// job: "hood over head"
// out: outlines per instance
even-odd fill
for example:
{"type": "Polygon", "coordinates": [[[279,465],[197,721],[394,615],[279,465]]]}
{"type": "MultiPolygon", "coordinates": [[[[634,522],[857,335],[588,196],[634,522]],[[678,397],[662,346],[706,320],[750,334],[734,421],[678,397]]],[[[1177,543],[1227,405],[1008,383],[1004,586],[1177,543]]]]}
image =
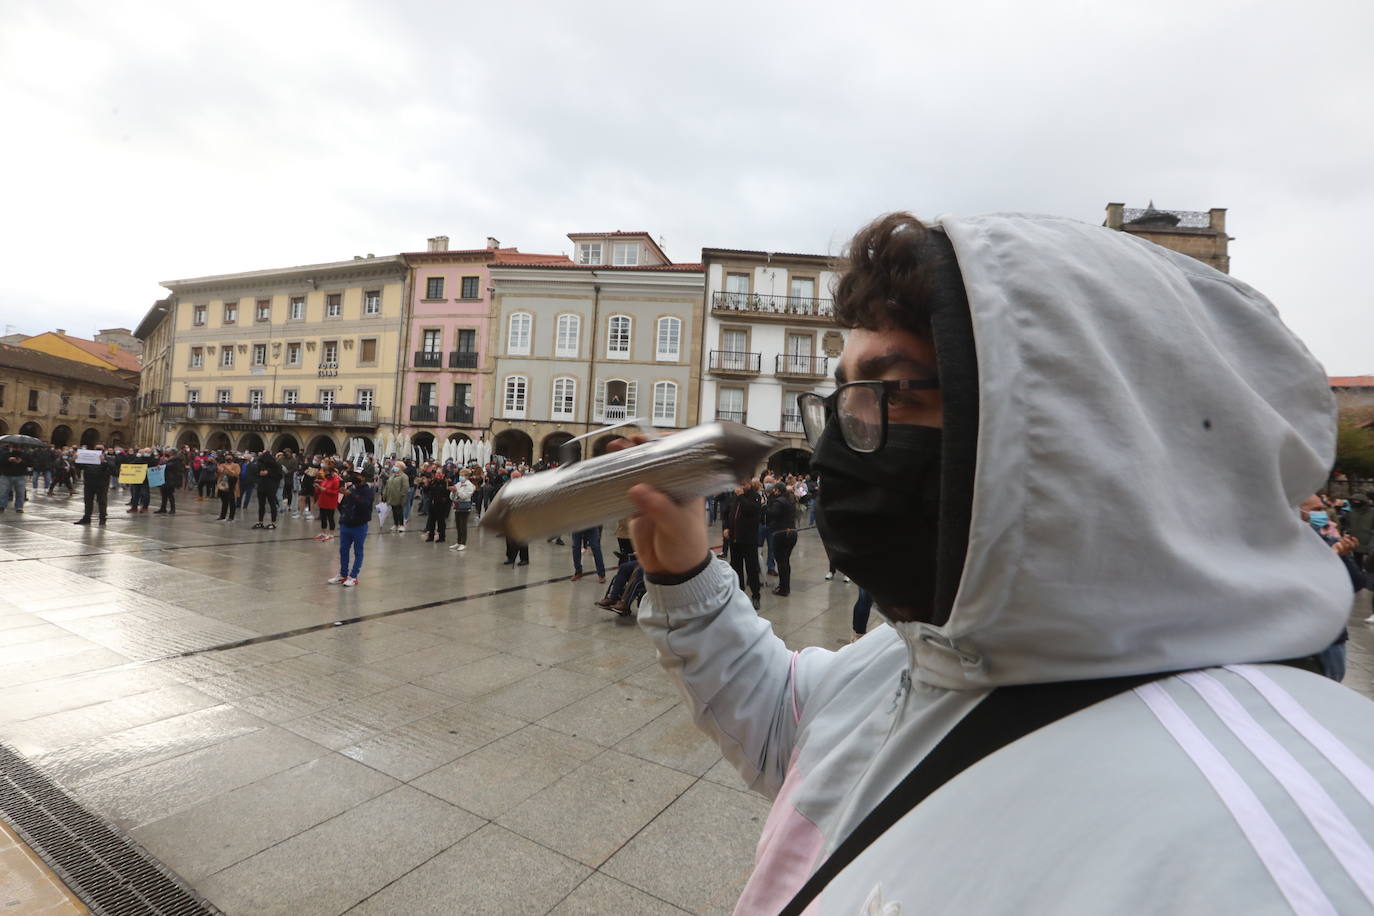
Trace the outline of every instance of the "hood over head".
{"type": "Polygon", "coordinates": [[[896,623],[915,649],[917,680],[954,689],[1093,678],[1302,657],[1322,650],[1339,634],[1351,602],[1350,582],[1338,558],[1300,519],[1295,507],[1324,483],[1335,452],[1334,402],[1322,368],[1257,291],[1194,260],[1124,233],[1062,218],[1001,214],[937,220],[957,258],[976,352],[947,367],[947,355],[968,349],[959,321],[932,315],[946,414],[941,557],[945,614],[935,623],[896,623]],[[960,389],[958,365],[977,377],[975,393],[960,389]],[[954,474],[972,477],[971,497],[954,474]],[[977,429],[960,436],[961,419],[977,429]]]}

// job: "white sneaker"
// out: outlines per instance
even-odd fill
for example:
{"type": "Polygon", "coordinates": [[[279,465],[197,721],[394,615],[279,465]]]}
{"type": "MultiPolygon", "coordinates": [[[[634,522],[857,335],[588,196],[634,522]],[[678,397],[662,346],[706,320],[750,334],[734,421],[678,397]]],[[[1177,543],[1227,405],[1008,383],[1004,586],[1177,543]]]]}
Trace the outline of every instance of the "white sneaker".
{"type": "Polygon", "coordinates": [[[308,511],[306,511],[303,517],[306,519],[310,519],[314,516],[308,511]]]}
{"type": "Polygon", "coordinates": [[[291,518],[295,519],[299,519],[301,517],[299,512],[294,512],[291,514],[291,518]]]}
{"type": "Polygon", "coordinates": [[[845,574],[844,578],[844,582],[848,583],[852,582],[851,578],[845,574]]]}
{"type": "Polygon", "coordinates": [[[341,576],[334,576],[325,581],[329,584],[347,584],[348,581],[347,577],[341,576]]]}
{"type": "Polygon", "coordinates": [[[834,577],[834,573],[828,573],[823,577],[827,581],[831,581],[834,577]]]}
{"type": "Polygon", "coordinates": [[[350,577],[344,579],[341,584],[345,587],[355,587],[358,583],[358,579],[350,577]]]}
{"type": "Polygon", "coordinates": [[[466,550],[468,545],[464,544],[458,544],[460,545],[456,545],[456,549],[460,550],[466,550]]]}
{"type": "Polygon", "coordinates": [[[1364,622],[1368,624],[1374,624],[1374,615],[1371,615],[1365,618],[1364,617],[1364,622]]]}

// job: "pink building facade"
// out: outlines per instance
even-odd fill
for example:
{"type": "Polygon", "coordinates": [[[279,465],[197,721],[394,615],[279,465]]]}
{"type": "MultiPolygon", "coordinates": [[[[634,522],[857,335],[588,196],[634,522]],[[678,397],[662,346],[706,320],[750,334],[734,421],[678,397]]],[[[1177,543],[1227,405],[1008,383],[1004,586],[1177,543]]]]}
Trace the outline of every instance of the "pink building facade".
{"type": "Polygon", "coordinates": [[[506,262],[569,262],[565,256],[527,255],[514,248],[501,248],[494,238],[483,249],[447,250],[448,238],[441,236],[429,240],[429,250],[404,255],[410,270],[410,312],[401,393],[400,438],[429,454],[437,454],[446,440],[478,442],[490,430],[491,387],[495,360],[490,348],[492,321],[489,264],[506,262]]]}

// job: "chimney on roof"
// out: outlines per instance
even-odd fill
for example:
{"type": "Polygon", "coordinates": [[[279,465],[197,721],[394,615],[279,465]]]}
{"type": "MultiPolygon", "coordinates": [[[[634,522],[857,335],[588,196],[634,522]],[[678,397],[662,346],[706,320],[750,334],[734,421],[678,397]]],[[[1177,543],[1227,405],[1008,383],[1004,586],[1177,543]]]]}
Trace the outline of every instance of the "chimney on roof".
{"type": "Polygon", "coordinates": [[[1209,228],[1225,233],[1226,229],[1225,224],[1226,208],[1211,208],[1209,211],[1209,228]]]}
{"type": "Polygon", "coordinates": [[[428,238],[428,251],[447,251],[449,248],[449,237],[441,235],[428,238]]]}
{"type": "Polygon", "coordinates": [[[489,249],[494,250],[500,248],[500,243],[497,238],[488,236],[486,247],[489,249]]]}
{"type": "Polygon", "coordinates": [[[55,333],[59,336],[65,336],[66,330],[58,328],[60,329],[55,329],[55,333]]]}

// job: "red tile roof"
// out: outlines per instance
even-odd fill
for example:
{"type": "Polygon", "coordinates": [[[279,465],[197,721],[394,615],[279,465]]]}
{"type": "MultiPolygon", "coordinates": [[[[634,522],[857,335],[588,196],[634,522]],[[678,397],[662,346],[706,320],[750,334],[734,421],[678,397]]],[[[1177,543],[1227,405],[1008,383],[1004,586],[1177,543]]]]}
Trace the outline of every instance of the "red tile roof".
{"type": "Polygon", "coordinates": [[[1374,388],[1374,376],[1367,375],[1361,376],[1328,377],[1328,381],[1331,388],[1374,388]]]}
{"type": "Polygon", "coordinates": [[[502,263],[497,266],[508,268],[539,268],[604,272],[701,272],[704,267],[700,264],[668,264],[623,266],[605,265],[588,265],[572,263],[502,263]]]}
{"type": "Polygon", "coordinates": [[[106,344],[69,335],[60,335],[60,339],[64,340],[84,351],[111,364],[118,370],[129,371],[137,373],[141,371],[141,362],[138,357],[121,348],[111,346],[106,344]]]}
{"type": "Polygon", "coordinates": [[[137,383],[126,379],[111,371],[82,362],[54,356],[43,351],[0,345],[0,368],[33,372],[61,379],[69,379],[129,392],[137,392],[137,383]]]}

